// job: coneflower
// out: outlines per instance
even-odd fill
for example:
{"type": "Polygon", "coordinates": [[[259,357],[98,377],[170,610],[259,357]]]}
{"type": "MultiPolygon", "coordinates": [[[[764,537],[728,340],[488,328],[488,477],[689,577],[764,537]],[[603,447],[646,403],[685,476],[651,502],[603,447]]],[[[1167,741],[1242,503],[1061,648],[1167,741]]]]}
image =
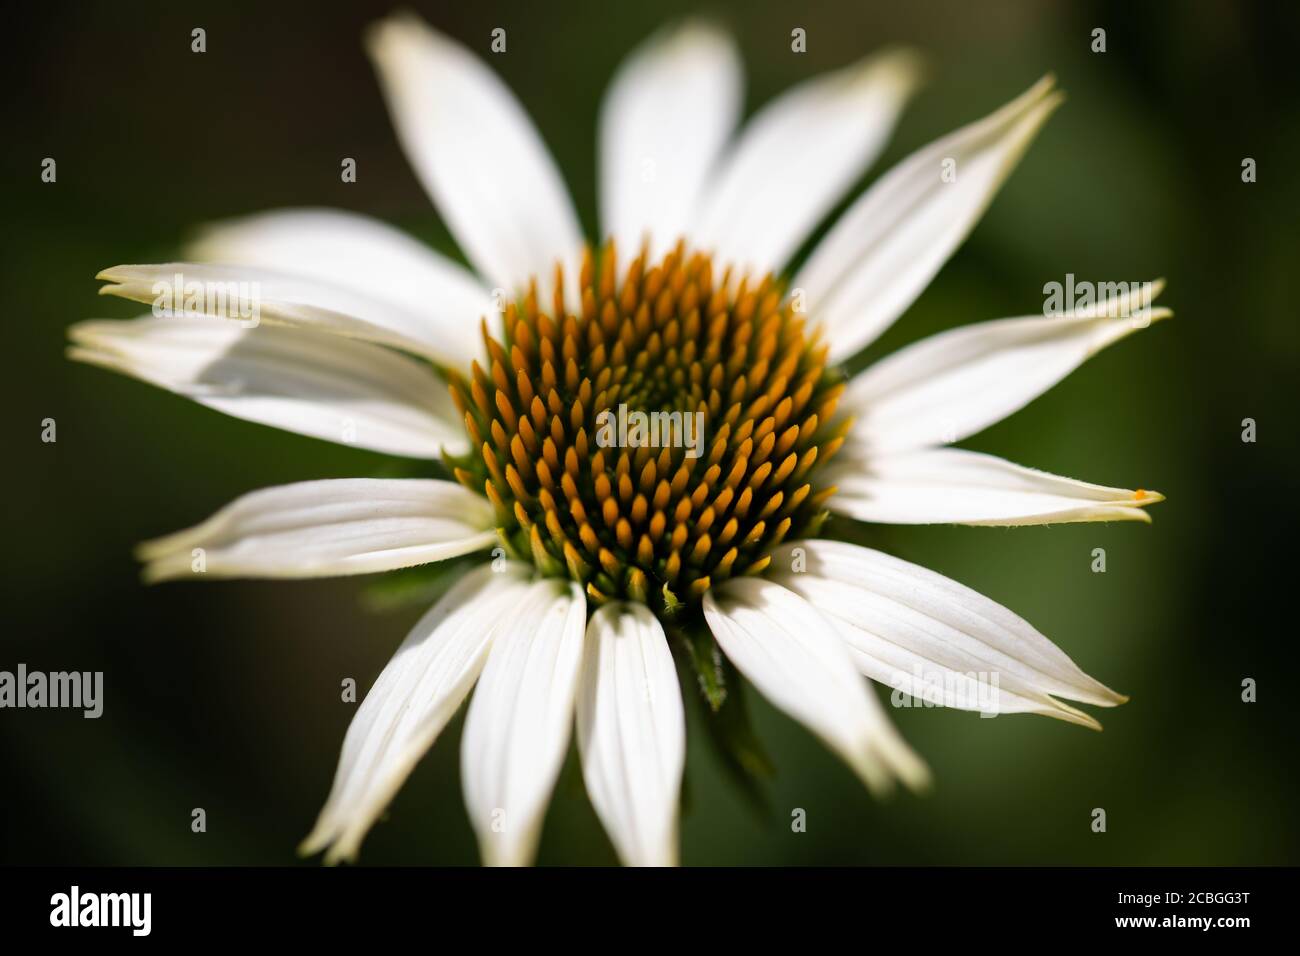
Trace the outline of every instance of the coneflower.
{"type": "Polygon", "coordinates": [[[821,737],[875,790],[926,784],[929,772],[894,729],[862,675],[951,707],[1045,714],[1096,728],[1096,720],[1062,699],[1109,707],[1121,701],[1024,620],[961,584],[883,553],[832,539],[837,520],[1005,525],[1146,518],[1159,493],[1085,484],[950,446],[1029,403],[1099,349],[1170,312],[1150,307],[1158,282],[1064,314],[1007,319],[952,330],[914,344],[848,380],[839,367],[909,307],[968,232],[1060,98],[1048,77],[1000,110],[910,155],[850,206],[792,276],[790,259],[879,150],[919,75],[915,55],[895,50],[803,85],[765,107],[730,144],[741,101],[739,59],[725,34],[691,23],[653,38],[619,72],[601,110],[601,239],[585,244],[559,174],[526,116],[500,80],[466,49],[405,15],[378,24],[369,42],[402,143],[476,272],[470,272],[384,225],[357,215],[311,209],[272,213],[210,229],[187,262],[108,268],[104,292],[155,305],[154,314],[128,322],[91,321],[73,327],[71,356],[133,375],[238,417],[392,454],[442,461],[449,479],[311,481],[247,494],[196,527],[141,546],[146,578],[327,576],[391,570],[498,548],[483,566],[465,573],[415,627],[361,704],[346,737],[332,791],[302,851],[346,860],[474,686],[461,743],[466,804],[486,863],[529,863],[575,721],[587,792],[624,863],[675,864],[685,726],[672,640],[713,643],[758,690],[821,737]],[[614,408],[698,421],[698,446],[601,432],[614,408]],[[981,673],[997,677],[992,699],[971,686],[981,673]]]}

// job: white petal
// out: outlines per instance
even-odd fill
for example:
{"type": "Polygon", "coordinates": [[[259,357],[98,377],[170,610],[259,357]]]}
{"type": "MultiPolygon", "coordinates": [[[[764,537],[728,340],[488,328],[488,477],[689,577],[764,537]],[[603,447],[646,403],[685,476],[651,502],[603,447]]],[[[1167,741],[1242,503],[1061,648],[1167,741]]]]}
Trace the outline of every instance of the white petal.
{"type": "Polygon", "coordinates": [[[410,14],[396,15],[375,24],[367,38],[367,46],[377,69],[398,135],[419,179],[436,202],[454,236],[472,264],[494,286],[513,291],[524,287],[532,275],[539,277],[539,285],[549,282],[557,261],[575,262],[582,249],[582,234],[564,184],[547,149],[522,107],[497,75],[479,57],[410,14]]]}
{"type": "Polygon", "coordinates": [[[642,604],[607,605],[596,612],[588,625],[582,682],[577,705],[578,737],[587,791],[623,863],[628,865],[651,866],[676,865],[679,793],[685,758],[684,714],[677,674],[662,626],[651,612],[642,604]]]}
{"type": "Polygon", "coordinates": [[[229,321],[201,316],[162,318],[147,316],[131,321],[87,321],[71,327],[69,357],[121,372],[187,397],[232,416],[315,437],[391,454],[433,459],[445,448],[453,454],[463,453],[469,445],[445,385],[428,366],[385,348],[337,336],[267,325],[247,329],[229,321]]]}
{"type": "Polygon", "coordinates": [[[713,250],[722,262],[736,263],[746,272],[759,275],[779,271],[827,213],[881,151],[904,104],[917,85],[922,69],[915,53],[896,49],[805,82],[768,104],[753,117],[711,181],[692,238],[700,247],[713,250]]]}
{"type": "Polygon", "coordinates": [[[918,150],[890,170],[847,211],[817,247],[791,284],[804,291],[808,313],[825,324],[833,362],[848,358],[873,339],[910,305],[973,227],[1046,118],[1059,104],[1062,95],[1052,92],[1054,80],[1049,76],[1000,110],[918,150]],[[945,168],[953,168],[956,181],[944,181],[945,168]]]}
{"type": "Polygon", "coordinates": [[[887,791],[895,775],[914,788],[924,786],[928,780],[927,768],[895,731],[874,695],[864,685],[834,624],[801,596],[772,581],[753,577],[734,578],[705,596],[704,613],[709,627],[724,653],[767,699],[808,727],[841,755],[874,792],[887,791]]]}
{"type": "Polygon", "coordinates": [[[646,236],[650,236],[650,261],[659,259],[687,230],[707,175],[736,123],[741,105],[743,77],[738,54],[729,36],[708,24],[689,22],[660,33],[635,50],[618,70],[604,99],[600,116],[600,172],[602,239],[613,237],[625,259],[637,255],[646,236]]]}
{"type": "Polygon", "coordinates": [[[243,495],[198,526],[141,544],[137,555],[147,563],[143,575],[150,581],[202,575],[218,577],[302,578],[379,572],[442,560],[489,547],[495,539],[493,509],[483,498],[450,481],[418,479],[328,479],[271,487],[243,495]],[[195,549],[202,549],[203,571],[197,571],[195,549]]]}
{"type": "Polygon", "coordinates": [[[1140,309],[1140,299],[1152,297],[1162,288],[1159,282],[1146,284],[1124,299],[1107,300],[1116,310],[1113,314],[1069,313],[1060,316],[1011,318],[967,325],[928,337],[884,358],[852,379],[840,408],[856,417],[850,440],[874,451],[895,451],[960,440],[1012,414],[1059,382],[1096,352],[1149,324],[1173,314],[1164,308],[1140,309]]]}
{"type": "Polygon", "coordinates": [[[1021,525],[1110,520],[1151,520],[1143,507],[1163,500],[1163,496],[1153,491],[1114,488],[1087,483],[1016,465],[994,456],[953,448],[935,448],[878,455],[841,452],[823,479],[838,488],[827,506],[833,511],[862,521],[898,524],[955,523],[973,525],[1021,525]]]}
{"type": "MultiPolygon", "coordinates": [[[[103,270],[95,278],[113,283],[102,287],[98,292],[152,305],[154,316],[203,315],[227,320],[244,327],[256,327],[263,323],[310,329],[402,349],[449,365],[457,362],[466,349],[462,340],[457,346],[425,316],[320,279],[257,267],[188,263],[122,265],[103,270]]],[[[466,335],[478,335],[477,322],[467,322],[466,335]]]]}
{"type": "Polygon", "coordinates": [[[1113,706],[1127,700],[1085,674],[1065,653],[1021,618],[990,599],[935,572],[873,550],[838,541],[816,539],[787,543],[772,556],[777,580],[804,597],[837,622],[863,674],[918,697],[933,695],[948,706],[994,713],[1031,711],[1098,728],[1095,719],[1054,699],[1051,695],[1101,706],[1113,706]],[[796,550],[802,551],[800,566],[793,563],[796,550]]]}
{"type": "Polygon", "coordinates": [[[534,584],[507,625],[498,633],[467,714],[461,747],[462,781],[469,818],[477,833],[483,861],[490,865],[526,865],[533,860],[548,799],[567,751],[583,651],[586,605],[582,591],[573,583],[547,579],[534,584]]]}
{"type": "Polygon", "coordinates": [[[403,310],[426,319],[430,329],[446,343],[447,362],[462,368],[481,356],[482,345],[477,326],[482,317],[496,315],[491,292],[467,270],[407,234],[376,219],[354,213],[325,209],[288,209],[210,225],[186,251],[190,257],[200,261],[260,267],[305,276],[342,286],[379,301],[391,302],[403,310]]]}
{"type": "Polygon", "coordinates": [[[315,827],[299,849],[308,856],[329,847],[325,862],[354,859],[362,839],[465,698],[484,664],[493,635],[516,610],[530,572],[526,566],[512,563],[499,573],[487,565],[468,573],[419,621],[375,682],[356,713],[347,731],[333,785],[315,827]]]}

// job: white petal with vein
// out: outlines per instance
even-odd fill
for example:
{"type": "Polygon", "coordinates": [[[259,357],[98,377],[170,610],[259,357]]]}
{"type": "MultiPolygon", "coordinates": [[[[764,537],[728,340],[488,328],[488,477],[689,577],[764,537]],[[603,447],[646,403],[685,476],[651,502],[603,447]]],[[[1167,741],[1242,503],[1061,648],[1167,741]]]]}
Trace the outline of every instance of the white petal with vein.
{"type": "Polygon", "coordinates": [[[110,282],[98,292],[152,305],[154,316],[169,318],[188,315],[204,315],[232,322],[242,328],[256,327],[264,323],[308,329],[393,347],[444,363],[456,362],[464,346],[451,347],[449,341],[428,318],[328,281],[259,267],[179,262],[160,264],[120,265],[101,271],[96,278],[110,282]]]}
{"type": "Polygon", "coordinates": [[[586,600],[576,583],[545,579],[530,586],[507,625],[498,633],[468,711],[461,746],[462,781],[468,816],[478,836],[481,854],[486,865],[529,865],[534,856],[548,800],[568,748],[584,643],[586,600]]]}
{"type": "Polygon", "coordinates": [[[1094,718],[1053,698],[1060,697],[1100,706],[1113,706],[1127,699],[1088,676],[1060,649],[1020,617],[983,595],[935,572],[885,554],[843,542],[815,539],[787,543],[772,556],[777,580],[813,603],[838,624],[858,666],[865,675],[919,697],[932,697],[948,706],[999,713],[1030,711],[1097,728],[1094,718]]]}
{"type": "Polygon", "coordinates": [[[682,236],[688,233],[689,220],[701,199],[702,187],[740,113],[743,79],[739,56],[729,35],[712,26],[695,21],[666,29],[635,50],[618,70],[604,99],[600,116],[600,196],[602,239],[613,236],[624,259],[637,255],[646,236],[650,237],[650,261],[656,261],[682,236]]]}
{"type": "Polygon", "coordinates": [[[874,792],[887,792],[896,776],[914,788],[925,786],[929,775],[925,765],[897,733],[875,697],[864,684],[835,625],[814,606],[794,592],[770,580],[752,577],[733,578],[705,595],[704,610],[707,623],[722,650],[748,680],[775,705],[800,721],[838,753],[874,792]]]}
{"type": "Polygon", "coordinates": [[[448,362],[462,368],[481,355],[480,318],[495,316],[495,305],[490,290],[464,267],[444,257],[411,236],[376,219],[355,213],[328,209],[286,209],[213,224],[188,246],[187,254],[196,260],[267,268],[305,276],[343,286],[380,301],[390,301],[405,311],[425,318],[431,331],[444,338],[448,362]]]}
{"type": "Polygon", "coordinates": [[[677,864],[677,829],[679,794],[685,755],[685,722],[677,674],[663,628],[643,604],[609,604],[597,611],[588,624],[582,681],[577,704],[578,739],[588,794],[623,863],[651,867],[677,864]]]}
{"type": "Polygon", "coordinates": [[[714,251],[722,263],[735,263],[751,274],[778,273],[815,227],[881,151],[904,104],[917,85],[921,71],[918,56],[908,50],[891,50],[834,72],[808,80],[775,99],[751,119],[711,180],[690,239],[701,247],[714,251]]]}
{"type": "Polygon", "coordinates": [[[428,366],[386,348],[333,335],[266,325],[247,329],[228,321],[204,316],[144,317],[129,321],[93,320],[71,327],[69,357],[118,371],[187,397],[226,414],[302,434],[391,454],[430,459],[439,457],[443,448],[457,455],[469,447],[446,386],[428,366]]]}
{"type": "Polygon", "coordinates": [[[305,578],[379,572],[433,562],[487,548],[496,540],[493,510],[486,500],[451,481],[421,479],[326,479],[266,488],[243,495],[198,526],[141,544],[137,555],[147,563],[143,573],[151,581],[188,577],[219,577],[305,578]]]}
{"type": "Polygon", "coordinates": [[[1165,308],[1143,309],[1141,303],[1157,295],[1162,283],[1145,283],[1127,297],[1108,301],[1106,312],[1089,311],[1058,316],[1009,318],[963,326],[925,338],[890,355],[864,370],[851,381],[840,408],[856,417],[849,440],[876,451],[893,451],[961,440],[1014,413],[1066,377],[1092,355],[1128,335],[1172,314],[1165,308]]]}
{"type": "Polygon", "coordinates": [[[876,337],[913,302],[973,227],[1048,116],[1060,104],[1060,94],[1052,92],[1054,80],[1049,76],[1000,110],[918,150],[883,175],[837,222],[790,284],[803,290],[809,314],[825,324],[833,362],[847,359],[876,337]],[[944,175],[951,168],[956,179],[944,175]]]}
{"type": "Polygon", "coordinates": [[[541,137],[508,87],[483,60],[454,40],[434,30],[410,14],[397,14],[375,25],[366,39],[399,137],[416,174],[437,205],[467,258],[490,284],[512,292],[522,288],[534,274],[543,286],[550,281],[557,260],[576,262],[582,248],[582,234],[563,181],[541,137]]]}
{"type": "Polygon", "coordinates": [[[952,448],[932,448],[876,455],[860,454],[845,448],[822,478],[839,489],[827,504],[832,511],[863,521],[898,524],[958,523],[972,525],[1022,525],[1111,520],[1151,521],[1143,507],[1163,500],[1163,496],[1153,491],[1114,488],[1083,482],[1020,466],[990,455],[952,448]]]}
{"type": "Polygon", "coordinates": [[[530,571],[525,565],[511,563],[499,574],[489,565],[470,571],[417,623],[363,700],[347,731],[333,785],[315,826],[299,850],[308,856],[328,847],[326,862],[354,859],[361,841],[465,698],[484,664],[494,634],[517,607],[530,571]]]}

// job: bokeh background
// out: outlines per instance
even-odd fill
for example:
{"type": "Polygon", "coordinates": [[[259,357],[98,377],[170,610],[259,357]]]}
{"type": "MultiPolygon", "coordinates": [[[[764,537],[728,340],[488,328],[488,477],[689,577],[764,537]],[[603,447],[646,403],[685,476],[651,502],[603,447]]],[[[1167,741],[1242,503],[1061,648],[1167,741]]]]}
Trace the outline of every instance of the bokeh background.
{"type": "MultiPolygon", "coordinates": [[[[1046,281],[1169,279],[1163,299],[1178,315],[1108,350],[1023,412],[965,444],[1038,467],[1095,481],[1164,491],[1153,525],[873,529],[871,542],[982,590],[1026,616],[1100,680],[1133,696],[1129,705],[1101,713],[1104,734],[1029,715],[990,719],[933,709],[891,712],[938,777],[933,794],[878,803],[810,735],[751,694],[754,721],[776,766],[765,813],[750,807],[705,744],[692,706],[683,859],[691,864],[1266,864],[1297,863],[1295,622],[1297,326],[1300,111],[1296,6],[1270,3],[717,2],[706,9],[734,29],[747,62],[749,112],[790,84],[896,42],[928,52],[934,73],[866,182],[915,147],[993,109],[1053,69],[1069,96],[969,240],[870,356],[959,323],[1038,311],[1046,281]],[[790,30],[807,29],[808,53],[790,53],[790,30]],[[1242,158],[1258,160],[1258,183],[1241,182],[1242,158]],[[1090,831],[1094,807],[1107,809],[1108,833],[1090,831]],[[1241,702],[1242,679],[1258,681],[1258,703],[1241,702]],[[1093,28],[1107,29],[1107,52],[1089,51],[1093,28]],[[791,833],[792,809],[807,810],[807,833],[791,833]],[[1095,547],[1107,549],[1107,573],[1090,572],[1095,547]],[[1258,442],[1240,441],[1245,417],[1258,421],[1258,442]]],[[[142,587],[130,551],[138,540],[192,524],[247,489],[316,477],[394,474],[406,463],[233,420],[137,382],[63,359],[65,326],[84,317],[130,317],[132,305],[96,297],[95,271],[118,262],[171,260],[195,224],[273,207],[329,204],[396,222],[453,256],[456,250],[397,147],[359,36],[390,4],[183,3],[27,5],[5,12],[4,183],[4,560],[0,668],[104,670],[106,714],[95,722],[75,712],[0,710],[0,860],[12,864],[290,864],[324,797],[354,705],[339,702],[343,677],[366,689],[421,610],[351,579],[296,583],[218,582],[142,587]],[[340,183],[341,157],[358,159],[359,182],[340,183]],[[57,184],[39,181],[43,157],[58,159],[57,184]],[[207,29],[207,54],[190,53],[192,27],[207,29]],[[39,441],[44,417],[57,419],[57,444],[39,441]],[[208,833],[190,832],[194,807],[207,810],[208,833]]],[[[485,54],[493,27],[508,29],[508,53],[491,59],[535,119],[563,169],[589,234],[596,225],[594,116],[606,81],[624,54],[663,21],[693,10],[689,3],[555,2],[414,4],[428,19],[485,54]]],[[[458,790],[458,716],[365,843],[362,863],[474,863],[477,856],[458,790]]],[[[542,863],[613,863],[571,753],[544,828],[542,863]]]]}

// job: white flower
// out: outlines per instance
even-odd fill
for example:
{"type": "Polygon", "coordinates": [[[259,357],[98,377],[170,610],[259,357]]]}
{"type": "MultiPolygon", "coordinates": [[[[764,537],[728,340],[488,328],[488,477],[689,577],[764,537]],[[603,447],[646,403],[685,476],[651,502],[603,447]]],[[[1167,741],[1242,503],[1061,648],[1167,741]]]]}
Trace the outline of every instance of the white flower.
{"type": "Polygon", "coordinates": [[[103,292],[154,303],[159,282],[238,283],[257,291],[260,325],[235,324],[231,305],[203,295],[131,322],[91,321],[73,327],[71,356],[133,375],[237,417],[401,456],[445,461],[461,483],[445,480],[319,480],[250,493],[195,528],[141,546],[148,580],[187,576],[198,548],[209,576],[305,577],[391,570],[506,545],[511,556],[467,573],[419,622],[370,690],[347,733],[332,790],[303,851],[353,859],[365,834],[474,686],[461,745],[465,801],[487,863],[529,863],[574,723],[590,799],[626,864],[677,862],[677,810],[685,747],[682,698],[666,629],[711,633],[724,654],[770,701],[810,727],[875,790],[926,784],[928,770],[895,730],[862,675],[949,706],[1044,714],[1095,727],[1096,720],[1063,700],[1107,707],[1123,702],[1019,616],[951,580],[891,556],[818,535],[825,512],[862,522],[1008,524],[1148,518],[1143,508],[1161,495],[1070,480],[943,444],[967,438],[1026,404],[1099,350],[1139,326],[1122,315],[1148,303],[1159,287],[1058,316],[1002,319],[935,335],[869,368],[843,387],[832,366],[856,353],[906,310],[970,230],[1060,98],[1048,77],[996,112],[912,154],[851,205],[786,285],[773,279],[879,151],[919,76],[915,56],[898,50],[809,81],[770,103],[733,137],[742,98],[739,61],[729,38],[707,25],[687,24],[650,39],[617,73],[600,112],[602,250],[588,250],[562,180],[541,139],[505,86],[475,55],[408,16],[379,23],[368,40],[403,147],[474,269],[472,273],[387,226],[354,214],[320,210],[274,212],[209,229],[187,262],[108,268],[103,292]],[[705,415],[705,454],[696,462],[672,448],[595,448],[592,417],[615,402],[705,415]],[[992,704],[971,686],[982,674],[997,680],[992,704]]]}

